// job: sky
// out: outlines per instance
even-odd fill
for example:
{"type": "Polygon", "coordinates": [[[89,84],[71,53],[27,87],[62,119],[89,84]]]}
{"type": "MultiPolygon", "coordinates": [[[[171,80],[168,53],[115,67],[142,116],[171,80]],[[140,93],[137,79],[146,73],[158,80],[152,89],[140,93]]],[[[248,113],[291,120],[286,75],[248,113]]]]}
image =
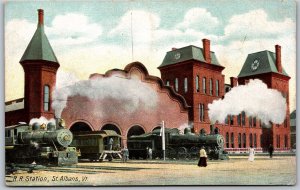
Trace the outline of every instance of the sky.
{"type": "Polygon", "coordinates": [[[5,101],[24,97],[24,72],[19,62],[27,46],[33,35],[37,25],[37,9],[44,9],[45,23],[45,32],[60,64],[58,76],[68,76],[62,80],[79,79],[87,79],[91,73],[104,73],[108,70],[114,68],[123,69],[129,62],[138,61],[144,64],[151,75],[160,76],[160,72],[157,68],[162,62],[166,53],[174,47],[178,48],[190,45],[201,47],[203,37],[211,40],[211,51],[214,51],[220,64],[224,66],[225,82],[229,84],[229,76],[237,77],[248,54],[265,50],[275,51],[275,45],[279,44],[282,48],[282,65],[290,77],[290,112],[296,108],[296,3],[291,0],[200,0],[174,1],[169,0],[153,1],[120,1],[116,0],[106,1],[93,1],[43,1],[39,2],[23,1],[7,1],[5,5],[5,18],[4,22],[5,44],[5,101]]]}

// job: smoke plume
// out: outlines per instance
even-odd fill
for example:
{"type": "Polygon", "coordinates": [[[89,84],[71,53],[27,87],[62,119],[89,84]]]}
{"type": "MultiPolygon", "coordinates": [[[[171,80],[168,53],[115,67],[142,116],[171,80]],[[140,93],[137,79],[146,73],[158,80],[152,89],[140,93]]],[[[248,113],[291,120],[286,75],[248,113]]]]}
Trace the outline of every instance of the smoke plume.
{"type": "Polygon", "coordinates": [[[78,81],[71,85],[60,88],[55,89],[53,96],[53,100],[52,107],[55,111],[55,117],[61,117],[62,111],[67,106],[68,97],[79,96],[86,97],[90,100],[96,100],[98,102],[104,103],[100,106],[97,106],[97,111],[96,108],[94,114],[103,114],[103,112],[109,111],[112,107],[126,112],[131,113],[135,111],[139,108],[150,109],[155,107],[157,103],[157,95],[155,91],[148,85],[137,79],[131,79],[125,78],[115,75],[108,77],[100,78],[78,81]],[[110,103],[107,105],[105,104],[105,100],[110,103]],[[112,105],[115,103],[117,105],[112,105]]]}
{"type": "Polygon", "coordinates": [[[268,124],[270,121],[276,124],[280,124],[284,122],[286,113],[286,100],[278,90],[272,89],[268,89],[266,84],[260,80],[256,79],[254,80],[250,80],[248,84],[239,86],[232,88],[232,90],[225,94],[224,99],[215,100],[210,104],[208,105],[209,113],[209,118],[214,124],[216,121],[223,122],[228,115],[237,115],[244,111],[247,116],[257,117],[261,119],[264,124],[268,124]]]}
{"type": "Polygon", "coordinates": [[[30,120],[29,125],[32,125],[33,123],[37,123],[41,125],[43,124],[47,124],[46,125],[50,122],[51,122],[55,123],[55,119],[53,118],[49,120],[48,121],[45,117],[41,116],[40,118],[33,118],[30,120]]]}

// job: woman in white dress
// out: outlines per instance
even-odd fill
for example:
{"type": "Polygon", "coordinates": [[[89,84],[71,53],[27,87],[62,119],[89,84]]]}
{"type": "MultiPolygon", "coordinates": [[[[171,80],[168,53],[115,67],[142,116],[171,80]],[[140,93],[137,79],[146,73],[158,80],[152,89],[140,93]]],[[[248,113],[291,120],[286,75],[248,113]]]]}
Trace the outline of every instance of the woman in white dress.
{"type": "Polygon", "coordinates": [[[249,151],[249,156],[248,160],[252,162],[253,161],[254,161],[255,150],[254,149],[251,145],[249,151]]]}

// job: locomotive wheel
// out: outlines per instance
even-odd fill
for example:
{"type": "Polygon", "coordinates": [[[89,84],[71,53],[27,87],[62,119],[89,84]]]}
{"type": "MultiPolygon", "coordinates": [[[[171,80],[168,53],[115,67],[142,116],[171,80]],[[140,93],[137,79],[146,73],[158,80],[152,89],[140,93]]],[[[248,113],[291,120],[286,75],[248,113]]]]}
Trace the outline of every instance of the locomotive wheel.
{"type": "Polygon", "coordinates": [[[184,159],[188,158],[188,152],[186,148],[184,147],[180,147],[178,150],[178,158],[180,159],[184,159]]]}
{"type": "Polygon", "coordinates": [[[166,153],[166,157],[170,158],[168,159],[172,159],[176,158],[176,153],[175,149],[171,148],[167,148],[166,153]]]}

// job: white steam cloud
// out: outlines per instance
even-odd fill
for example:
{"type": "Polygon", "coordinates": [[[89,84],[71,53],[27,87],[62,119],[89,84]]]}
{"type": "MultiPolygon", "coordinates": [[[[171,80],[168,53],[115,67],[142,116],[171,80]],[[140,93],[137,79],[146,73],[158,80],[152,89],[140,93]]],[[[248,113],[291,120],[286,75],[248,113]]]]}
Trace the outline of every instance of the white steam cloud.
{"type": "Polygon", "coordinates": [[[32,118],[29,123],[29,125],[32,125],[33,123],[37,123],[41,125],[43,124],[47,124],[46,125],[51,122],[55,123],[55,119],[53,118],[49,120],[42,116],[39,118],[32,118]]]}
{"type": "Polygon", "coordinates": [[[86,97],[90,100],[97,100],[96,104],[103,103],[98,106],[95,105],[96,108],[94,114],[102,115],[106,112],[112,111],[112,109],[119,109],[114,111],[122,111],[124,115],[126,113],[131,113],[137,110],[142,108],[147,109],[155,108],[157,104],[157,95],[155,91],[148,85],[137,79],[129,79],[114,75],[109,77],[100,78],[78,81],[71,85],[67,86],[57,89],[53,92],[53,100],[52,107],[55,111],[55,117],[61,117],[62,111],[67,105],[68,97],[79,96],[86,97]],[[108,106],[105,102],[109,102],[108,106]]]}
{"type": "Polygon", "coordinates": [[[224,99],[215,100],[210,104],[208,105],[209,111],[209,118],[214,124],[216,121],[223,122],[228,115],[237,115],[244,111],[247,116],[257,117],[260,118],[263,123],[268,124],[270,121],[276,124],[280,124],[284,122],[286,114],[286,100],[278,90],[272,89],[268,89],[266,84],[260,80],[256,79],[254,80],[250,80],[248,84],[239,86],[232,88],[232,90],[225,94],[224,99]]]}

